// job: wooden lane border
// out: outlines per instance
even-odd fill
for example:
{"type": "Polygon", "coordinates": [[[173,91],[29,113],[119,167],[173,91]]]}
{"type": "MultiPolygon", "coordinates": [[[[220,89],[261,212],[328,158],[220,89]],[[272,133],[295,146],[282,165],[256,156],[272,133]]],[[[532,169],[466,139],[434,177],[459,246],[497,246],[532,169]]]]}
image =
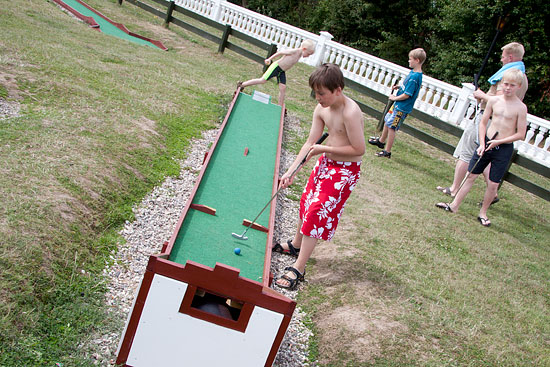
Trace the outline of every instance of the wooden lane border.
{"type": "MultiPolygon", "coordinates": [[[[149,42],[164,51],[167,51],[168,49],[162,42],[140,35],[131,31],[127,28],[122,23],[118,23],[113,21],[86,3],[81,0],[75,0],[80,4],[85,7],[98,16],[102,18],[119,29],[123,32],[129,35],[149,42]]],[[[62,0],[53,0],[58,4],[68,10],[76,16],[84,21],[94,28],[94,29],[101,30],[99,24],[91,17],[84,16],[62,0]]]]}
{"type": "MultiPolygon", "coordinates": [[[[275,197],[271,204],[268,228],[267,240],[266,244],[264,264],[264,270],[262,280],[265,286],[269,287],[272,279],[270,275],[270,270],[272,253],[275,217],[277,202],[277,197],[275,197]]],[[[278,189],[279,183],[280,164],[282,147],[282,141],[284,124],[285,110],[285,103],[281,107],[281,111],[279,131],[277,146],[276,158],[272,190],[272,195],[274,195],[278,189]]]]}
{"type": "Polygon", "coordinates": [[[62,0],[53,0],[54,2],[68,11],[78,18],[86,23],[92,28],[97,29],[95,30],[100,30],[99,27],[100,27],[93,17],[86,16],[79,12],[78,11],[67,4],[62,0]]]}
{"type": "Polygon", "coordinates": [[[212,145],[205,158],[201,169],[192,191],[182,212],[172,235],[166,247],[165,252],[171,253],[175,242],[177,238],[179,231],[192,204],[193,198],[194,198],[214,152],[230,117],[237,100],[238,99],[242,88],[238,87],[228,108],[228,111],[223,121],[215,140],[212,145]]]}

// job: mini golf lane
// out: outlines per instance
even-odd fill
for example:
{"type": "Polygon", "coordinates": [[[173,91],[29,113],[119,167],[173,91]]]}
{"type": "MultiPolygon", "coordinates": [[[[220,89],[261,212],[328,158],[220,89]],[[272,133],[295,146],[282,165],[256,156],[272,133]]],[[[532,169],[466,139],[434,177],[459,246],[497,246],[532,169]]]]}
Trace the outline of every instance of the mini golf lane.
{"type": "Polygon", "coordinates": [[[87,4],[80,0],[53,0],[53,1],[67,10],[80,19],[87,23],[92,27],[101,31],[107,34],[115,36],[141,45],[145,45],[162,49],[163,51],[168,49],[159,41],[144,37],[128,30],[123,24],[114,22],[87,4]]]}
{"type": "MultiPolygon", "coordinates": [[[[266,104],[255,101],[248,94],[240,93],[230,117],[216,147],[197,191],[193,199],[193,204],[205,205],[216,209],[215,216],[192,209],[187,214],[175,241],[169,260],[182,264],[190,260],[212,267],[218,262],[240,269],[240,275],[251,280],[262,282],[266,249],[267,233],[251,228],[247,233],[248,240],[243,241],[232,237],[233,232],[240,234],[247,228],[242,223],[244,219],[253,220],[265,205],[272,195],[279,134],[280,130],[281,107],[270,103],[266,104]],[[242,250],[240,255],[236,255],[233,250],[238,247],[242,250]]],[[[269,226],[269,210],[266,209],[255,222],[265,227],[269,226]]]]}

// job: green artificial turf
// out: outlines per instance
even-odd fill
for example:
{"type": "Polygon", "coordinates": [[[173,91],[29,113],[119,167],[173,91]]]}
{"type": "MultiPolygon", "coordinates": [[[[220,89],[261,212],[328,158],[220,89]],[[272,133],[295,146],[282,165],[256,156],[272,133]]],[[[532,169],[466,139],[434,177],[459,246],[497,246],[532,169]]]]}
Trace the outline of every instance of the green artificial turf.
{"type": "Polygon", "coordinates": [[[157,47],[157,46],[148,41],[131,35],[123,31],[100,16],[95,13],[79,2],[75,0],[63,0],[66,4],[85,16],[92,17],[99,26],[99,29],[103,32],[107,34],[121,38],[141,45],[145,45],[153,47],[157,47]]]}
{"type": "MultiPolygon", "coordinates": [[[[281,111],[281,107],[272,103],[267,104],[253,100],[251,96],[241,93],[227,122],[192,203],[205,205],[216,209],[216,216],[190,209],[180,229],[169,260],[182,264],[190,260],[212,267],[218,262],[241,269],[240,275],[249,279],[258,281],[262,280],[267,233],[251,229],[245,234],[249,239],[245,241],[233,238],[232,233],[242,234],[246,227],[242,225],[243,219],[253,220],[267,203],[272,194],[281,111]],[[236,246],[243,250],[239,256],[234,253],[236,246]],[[248,147],[248,155],[243,154],[248,147]]],[[[268,228],[269,214],[268,207],[255,222],[268,228]]]]}

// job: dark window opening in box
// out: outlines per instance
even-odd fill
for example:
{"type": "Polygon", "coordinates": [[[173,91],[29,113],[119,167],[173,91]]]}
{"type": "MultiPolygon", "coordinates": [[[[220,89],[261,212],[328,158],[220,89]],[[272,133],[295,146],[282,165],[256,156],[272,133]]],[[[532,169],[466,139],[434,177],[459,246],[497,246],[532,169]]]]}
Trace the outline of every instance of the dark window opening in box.
{"type": "Polygon", "coordinates": [[[197,289],[193,298],[191,305],[192,308],[217,316],[222,317],[229,320],[238,321],[243,307],[243,303],[224,297],[213,294],[201,289],[197,289]]]}

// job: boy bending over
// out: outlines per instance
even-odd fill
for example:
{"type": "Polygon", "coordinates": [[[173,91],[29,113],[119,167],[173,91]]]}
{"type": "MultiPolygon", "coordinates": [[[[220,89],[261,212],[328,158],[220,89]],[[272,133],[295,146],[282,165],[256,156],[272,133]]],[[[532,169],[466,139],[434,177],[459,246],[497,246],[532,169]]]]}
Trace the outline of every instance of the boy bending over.
{"type": "Polygon", "coordinates": [[[243,82],[238,82],[236,87],[242,87],[243,89],[248,86],[256,85],[265,83],[271,78],[276,77],[279,87],[279,95],[278,104],[283,107],[286,89],[286,71],[296,64],[302,57],[306,58],[312,55],[315,50],[315,41],[309,40],[304,40],[299,48],[289,49],[277,52],[270,57],[264,60],[265,65],[271,65],[266,71],[261,78],[253,79],[243,82]],[[273,62],[272,60],[280,56],[281,58],[273,62]]]}
{"type": "Polygon", "coordinates": [[[317,162],[312,171],[300,201],[300,215],[294,241],[288,241],[286,245],[276,244],[273,250],[286,252],[292,250],[298,257],[293,266],[286,268],[287,273],[277,280],[276,284],[280,287],[294,289],[299,282],[304,280],[306,263],[310,257],[319,239],[328,241],[333,237],[347,199],[358,181],[362,156],[365,151],[365,144],[362,113],[358,105],[351,99],[343,94],[344,84],[343,74],[336,64],[323,64],[313,72],[309,79],[309,84],[315,94],[318,103],[314,111],[309,137],[301,149],[296,159],[285,174],[281,177],[280,186],[287,188],[293,181],[292,171],[298,167],[303,157],[307,155],[307,159],[320,154],[317,162]],[[323,133],[325,127],[330,135],[325,145],[315,144],[323,133]]]}
{"type": "Polygon", "coordinates": [[[478,219],[482,225],[488,227],[491,223],[487,217],[487,211],[493,199],[496,195],[499,184],[504,175],[509,161],[513,153],[513,142],[524,138],[526,131],[527,108],[518,97],[516,93],[521,86],[524,79],[523,73],[517,69],[509,69],[502,75],[502,94],[488,98],[487,105],[479,125],[479,140],[480,144],[470,161],[468,170],[470,174],[464,183],[462,189],[458,191],[452,203],[436,203],[437,207],[450,212],[456,212],[471,188],[475,180],[489,164],[491,164],[487,186],[478,219]],[[498,134],[494,140],[489,140],[488,136],[494,136],[498,131],[498,134]],[[489,119],[493,119],[488,129],[487,127],[489,119]]]}

